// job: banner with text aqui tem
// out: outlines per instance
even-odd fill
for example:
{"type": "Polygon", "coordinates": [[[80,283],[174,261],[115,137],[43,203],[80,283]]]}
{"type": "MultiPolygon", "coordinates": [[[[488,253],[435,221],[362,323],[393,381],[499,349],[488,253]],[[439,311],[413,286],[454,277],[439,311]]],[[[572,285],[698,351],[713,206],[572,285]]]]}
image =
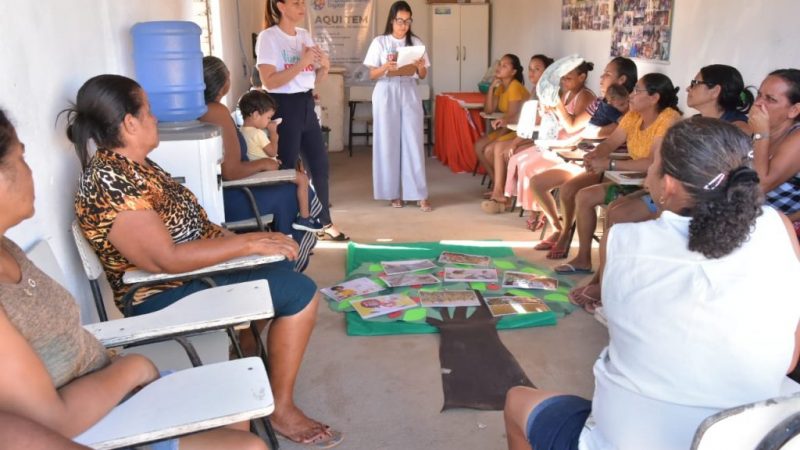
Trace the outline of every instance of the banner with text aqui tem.
{"type": "Polygon", "coordinates": [[[368,70],[362,63],[374,34],[374,19],[375,9],[373,0],[308,0],[307,5],[308,12],[307,17],[309,28],[316,43],[329,54],[332,66],[342,66],[346,68],[345,85],[364,84],[369,82],[368,70]]]}

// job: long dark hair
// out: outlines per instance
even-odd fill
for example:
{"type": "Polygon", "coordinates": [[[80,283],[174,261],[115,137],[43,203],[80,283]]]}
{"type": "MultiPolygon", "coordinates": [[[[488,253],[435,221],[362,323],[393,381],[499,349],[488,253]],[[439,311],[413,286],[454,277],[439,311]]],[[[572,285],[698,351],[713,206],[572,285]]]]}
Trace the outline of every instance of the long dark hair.
{"type": "Polygon", "coordinates": [[[519,82],[524,85],[524,70],[522,66],[519,58],[514,54],[506,54],[501,58],[507,58],[511,61],[513,69],[515,69],[514,79],[515,79],[519,82]]]}
{"type": "Polygon", "coordinates": [[[90,158],[88,145],[90,138],[98,148],[107,149],[122,147],[124,143],[120,135],[120,126],[127,114],[138,116],[144,104],[144,92],[137,82],[129,78],[119,75],[104,74],[96,76],[88,80],[79,90],[74,104],[60,113],[67,113],[67,124],[66,135],[74,145],[83,168],[87,167],[90,158]]]}
{"type": "Polygon", "coordinates": [[[658,107],[658,113],[667,108],[672,108],[682,115],[683,113],[678,107],[678,97],[679,87],[674,86],[670,78],[663,74],[657,73],[650,73],[643,76],[641,79],[649,95],[659,94],[658,107]]]}
{"type": "Polygon", "coordinates": [[[205,56],[203,59],[203,75],[205,87],[204,92],[205,103],[207,104],[216,100],[227,81],[230,75],[229,71],[224,62],[219,58],[212,56],[205,56]]]}
{"type": "Polygon", "coordinates": [[[697,116],[678,122],[667,131],[661,146],[661,175],[667,174],[681,183],[695,203],[687,213],[692,217],[689,227],[689,249],[701,253],[708,258],[721,258],[731,253],[746,241],[758,218],[762,213],[763,195],[760,188],[758,175],[751,167],[748,155],[752,148],[751,139],[735,126],[722,120],[697,116]]]}
{"type": "Polygon", "coordinates": [[[717,100],[718,105],[725,111],[739,111],[746,114],[750,109],[754,101],[753,93],[748,90],[745,87],[741,73],[735,68],[731,66],[721,64],[707,65],[699,70],[705,85],[711,87],[716,86],[720,86],[720,94],[717,100]]]}
{"type": "Polygon", "coordinates": [[[13,125],[8,118],[4,110],[0,107],[0,167],[2,165],[14,139],[16,133],[13,125]]]}
{"type": "Polygon", "coordinates": [[[536,60],[538,59],[544,66],[546,68],[554,62],[554,59],[547,56],[543,54],[536,54],[531,57],[531,61],[536,60]]]}
{"type": "Polygon", "coordinates": [[[618,56],[611,60],[609,64],[613,64],[616,69],[618,77],[621,76],[625,76],[625,83],[622,85],[627,89],[628,93],[632,93],[638,79],[638,72],[636,64],[629,58],[618,56]]]}
{"type": "MultiPolygon", "coordinates": [[[[793,104],[800,103],[800,70],[796,69],[779,69],[770,73],[769,76],[774,76],[782,79],[789,86],[789,90],[787,92],[787,96],[789,103],[793,104]]],[[[795,121],[800,121],[800,114],[795,119],[795,121]]]]}
{"type": "MultiPolygon", "coordinates": [[[[409,4],[406,1],[400,0],[393,3],[388,14],[385,28],[384,35],[391,35],[393,31],[392,23],[395,19],[398,12],[401,11],[408,12],[413,18],[413,13],[409,4]]],[[[412,31],[410,24],[405,37],[405,42],[407,46],[413,45],[412,38],[417,36],[412,31]]]]}
{"type": "Polygon", "coordinates": [[[264,24],[264,28],[270,27],[274,25],[278,25],[282,18],[282,14],[276,5],[278,2],[285,3],[285,0],[266,0],[265,11],[264,24]]]}

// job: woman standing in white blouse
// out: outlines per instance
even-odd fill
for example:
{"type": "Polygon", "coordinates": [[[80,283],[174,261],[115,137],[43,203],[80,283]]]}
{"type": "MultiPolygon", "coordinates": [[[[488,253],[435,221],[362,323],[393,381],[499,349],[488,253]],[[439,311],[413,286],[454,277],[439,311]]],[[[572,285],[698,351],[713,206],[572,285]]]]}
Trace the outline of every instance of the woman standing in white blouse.
{"type": "Polygon", "coordinates": [[[296,26],[304,20],[306,6],[304,0],[267,0],[266,20],[268,27],[259,34],[256,45],[257,63],[260,79],[277,104],[275,117],[284,119],[277,129],[282,139],[278,157],[282,162],[281,169],[294,169],[301,155],[311,177],[322,208],[319,219],[325,227],[320,236],[341,242],[349,238],[333,226],[329,206],[329,163],[327,151],[324,145],[320,125],[314,111],[314,100],[313,91],[316,81],[326,78],[330,65],[328,55],[314,43],[309,32],[296,26]]]}
{"type": "Polygon", "coordinates": [[[422,211],[427,212],[432,210],[428,197],[425,168],[425,158],[423,146],[423,108],[417,89],[417,80],[425,78],[430,64],[426,55],[413,63],[397,68],[398,49],[407,46],[423,46],[422,41],[411,32],[412,12],[408,3],[401,0],[392,4],[388,16],[384,33],[372,40],[363,64],[370,68],[370,79],[378,81],[373,92],[372,104],[373,112],[373,176],[374,196],[376,200],[389,200],[392,207],[402,207],[405,201],[417,201],[422,211]]]}
{"type": "Polygon", "coordinates": [[[613,448],[688,449],[697,427],[706,417],[724,409],[797,391],[800,387],[785,376],[797,365],[800,335],[800,302],[791,294],[800,275],[800,249],[788,219],[770,207],[764,206],[757,173],[750,166],[751,139],[731,124],[716,119],[697,117],[674,124],[656,150],[645,184],[663,212],[657,220],[615,225],[609,232],[607,259],[602,286],[610,340],[593,367],[596,380],[593,401],[517,386],[508,393],[505,414],[509,448],[545,450],[553,448],[609,449],[613,448]]]}

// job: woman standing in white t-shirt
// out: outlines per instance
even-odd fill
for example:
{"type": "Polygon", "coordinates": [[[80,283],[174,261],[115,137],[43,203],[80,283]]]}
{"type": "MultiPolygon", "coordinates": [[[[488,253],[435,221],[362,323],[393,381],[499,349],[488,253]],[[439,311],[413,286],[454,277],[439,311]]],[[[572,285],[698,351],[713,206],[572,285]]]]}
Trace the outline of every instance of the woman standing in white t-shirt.
{"type": "Polygon", "coordinates": [[[405,201],[417,201],[422,211],[427,212],[432,210],[428,197],[425,169],[425,159],[423,145],[423,108],[417,89],[417,80],[425,78],[430,64],[426,55],[413,63],[397,68],[398,49],[407,46],[423,46],[422,41],[411,32],[412,12],[408,3],[401,0],[391,5],[384,33],[372,40],[363,64],[370,68],[370,79],[378,81],[373,92],[372,102],[373,114],[373,176],[374,196],[376,200],[389,200],[392,207],[401,208],[405,201]]]}
{"type": "Polygon", "coordinates": [[[662,213],[657,220],[613,225],[609,232],[601,292],[609,330],[609,343],[594,365],[595,387],[593,400],[523,387],[511,388],[506,399],[505,417],[509,449],[613,449],[673,450],[689,448],[698,425],[707,417],[725,409],[798,391],[800,387],[785,376],[797,365],[800,348],[800,303],[793,294],[800,271],[800,249],[788,219],[764,204],[757,173],[751,167],[752,140],[732,124],[713,118],[696,117],[673,124],[654,151],[645,184],[662,213]]]}
{"type": "Polygon", "coordinates": [[[329,166],[328,155],[324,145],[320,126],[314,110],[313,90],[316,80],[326,78],[330,65],[328,55],[315,45],[308,30],[295,26],[303,21],[306,8],[304,0],[267,0],[266,20],[268,27],[260,33],[256,44],[257,54],[257,65],[262,83],[277,103],[276,117],[284,119],[278,129],[281,139],[278,157],[282,162],[281,169],[294,168],[301,155],[304,160],[323,208],[319,218],[324,226],[320,236],[341,242],[350,238],[333,227],[329,207],[329,166]]]}

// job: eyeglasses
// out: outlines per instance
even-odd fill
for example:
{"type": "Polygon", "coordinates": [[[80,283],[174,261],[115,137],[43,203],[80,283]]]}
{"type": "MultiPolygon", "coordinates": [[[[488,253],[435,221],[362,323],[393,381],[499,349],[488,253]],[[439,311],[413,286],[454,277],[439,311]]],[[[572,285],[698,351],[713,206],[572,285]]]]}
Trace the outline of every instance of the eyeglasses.
{"type": "Polygon", "coordinates": [[[393,20],[395,24],[400,25],[406,25],[410,26],[413,22],[413,19],[411,18],[405,20],[401,18],[396,18],[393,20]]]}
{"type": "Polygon", "coordinates": [[[698,85],[702,84],[710,88],[714,86],[716,84],[702,80],[692,79],[689,84],[689,87],[692,88],[696,87],[698,85]]]}
{"type": "Polygon", "coordinates": [[[645,88],[639,88],[635,87],[632,92],[634,94],[638,93],[642,93],[642,92],[646,93],[649,91],[645,88]]]}

